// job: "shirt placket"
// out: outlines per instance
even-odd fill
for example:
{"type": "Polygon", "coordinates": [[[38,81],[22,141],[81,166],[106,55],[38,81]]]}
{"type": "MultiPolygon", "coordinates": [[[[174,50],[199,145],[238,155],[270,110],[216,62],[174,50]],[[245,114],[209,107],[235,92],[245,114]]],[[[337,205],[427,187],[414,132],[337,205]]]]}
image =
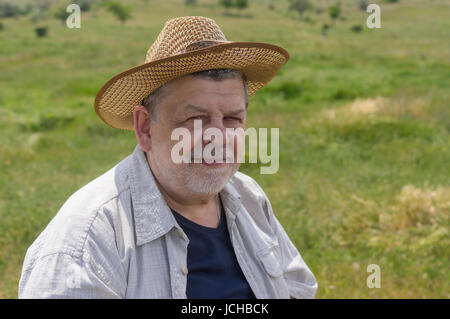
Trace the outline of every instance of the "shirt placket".
{"type": "Polygon", "coordinates": [[[188,275],[187,260],[187,248],[189,243],[188,239],[180,227],[174,227],[166,236],[168,257],[170,273],[170,285],[173,299],[186,299],[187,273],[188,275]]]}
{"type": "Polygon", "coordinates": [[[239,235],[236,223],[236,215],[230,212],[226,206],[225,210],[227,214],[227,223],[229,231],[230,237],[231,242],[239,265],[256,298],[264,298],[262,291],[260,288],[258,283],[254,276],[250,266],[246,258],[247,254],[244,253],[245,249],[242,243],[242,240],[239,235]]]}

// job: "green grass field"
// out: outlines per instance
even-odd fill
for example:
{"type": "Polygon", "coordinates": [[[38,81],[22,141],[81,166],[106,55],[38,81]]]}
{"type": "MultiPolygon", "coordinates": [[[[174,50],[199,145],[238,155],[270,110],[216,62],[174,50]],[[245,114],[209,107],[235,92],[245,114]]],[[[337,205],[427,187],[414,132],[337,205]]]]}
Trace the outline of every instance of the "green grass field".
{"type": "Polygon", "coordinates": [[[215,1],[199,0],[196,7],[186,7],[183,1],[132,0],[127,2],[132,8],[132,18],[123,25],[103,8],[82,13],[81,29],[70,29],[53,17],[33,23],[28,17],[1,19],[0,46],[0,298],[15,298],[23,260],[27,248],[44,228],[71,194],[130,154],[136,144],[134,132],[115,130],[105,125],[94,113],[93,104],[96,91],[113,75],[143,62],[147,50],[167,20],[176,16],[203,15],[215,19],[229,40],[268,42],[283,46],[291,53],[291,59],[267,86],[249,100],[248,127],[280,127],[280,169],[276,175],[260,175],[257,164],[243,164],[240,170],[257,180],[270,198],[275,213],[317,278],[319,285],[317,298],[449,298],[450,134],[450,3],[443,0],[402,0],[394,4],[373,0],[381,6],[381,29],[368,29],[365,24],[368,13],[360,10],[355,1],[341,1],[343,19],[331,20],[326,9],[336,1],[317,1],[314,5],[325,9],[322,13],[312,10],[306,12],[301,21],[296,14],[287,11],[287,1],[274,1],[274,10],[268,10],[269,1],[250,0],[250,7],[237,14],[224,15],[224,9],[217,7],[215,1]],[[379,264],[381,271],[381,288],[367,288],[368,264],[379,264]],[[36,38],[34,27],[48,25],[48,37],[36,38]],[[320,33],[323,23],[330,26],[326,38],[320,33]],[[349,30],[358,23],[363,30],[358,33],[349,30]]]}

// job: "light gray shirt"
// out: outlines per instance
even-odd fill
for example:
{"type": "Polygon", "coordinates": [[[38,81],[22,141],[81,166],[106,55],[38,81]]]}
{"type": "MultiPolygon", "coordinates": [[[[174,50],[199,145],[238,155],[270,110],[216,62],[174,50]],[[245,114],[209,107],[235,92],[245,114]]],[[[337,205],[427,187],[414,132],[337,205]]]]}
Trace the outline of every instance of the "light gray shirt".
{"type": "MultiPolygon", "coordinates": [[[[176,221],[157,186],[142,149],[137,145],[133,153],[107,172],[84,186],[72,195],[27,251],[19,284],[19,298],[186,298],[188,238],[176,221]]],[[[317,288],[316,279],[274,215],[269,201],[262,188],[251,178],[237,171],[220,193],[231,241],[239,264],[256,298],[314,298],[317,288]]]]}

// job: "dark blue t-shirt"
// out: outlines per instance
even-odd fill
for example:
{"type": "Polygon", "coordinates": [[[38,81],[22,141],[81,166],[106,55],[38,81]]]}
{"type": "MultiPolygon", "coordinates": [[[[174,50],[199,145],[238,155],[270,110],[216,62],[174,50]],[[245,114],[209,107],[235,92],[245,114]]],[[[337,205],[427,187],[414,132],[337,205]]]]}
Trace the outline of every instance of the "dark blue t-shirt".
{"type": "Polygon", "coordinates": [[[172,211],[177,221],[190,240],[188,247],[187,262],[188,271],[187,280],[187,298],[193,299],[198,298],[227,298],[246,299],[255,298],[253,293],[239,265],[232,246],[228,232],[225,214],[222,207],[220,222],[217,228],[212,228],[200,225],[184,217],[173,210],[172,211]]]}

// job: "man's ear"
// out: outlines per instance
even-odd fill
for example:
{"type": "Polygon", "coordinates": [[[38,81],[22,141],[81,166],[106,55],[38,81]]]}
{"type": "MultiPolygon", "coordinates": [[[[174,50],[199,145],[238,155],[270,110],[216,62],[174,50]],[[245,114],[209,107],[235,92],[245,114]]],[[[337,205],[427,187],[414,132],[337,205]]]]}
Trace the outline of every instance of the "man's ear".
{"type": "Polygon", "coordinates": [[[140,146],[144,152],[150,151],[151,147],[150,124],[150,117],[148,111],[143,105],[139,105],[135,107],[133,113],[134,129],[137,140],[140,146]]]}

